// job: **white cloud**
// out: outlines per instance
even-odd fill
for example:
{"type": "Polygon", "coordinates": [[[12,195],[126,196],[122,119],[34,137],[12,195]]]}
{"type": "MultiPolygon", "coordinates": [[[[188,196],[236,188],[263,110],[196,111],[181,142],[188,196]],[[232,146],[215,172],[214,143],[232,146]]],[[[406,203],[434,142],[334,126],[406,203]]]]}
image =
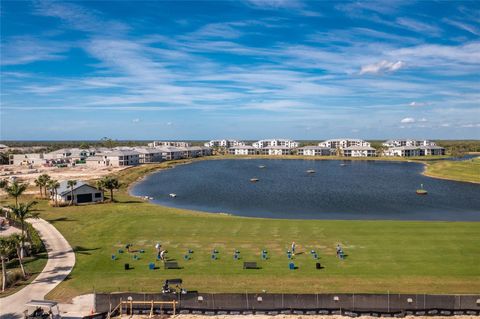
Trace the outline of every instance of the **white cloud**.
{"type": "Polygon", "coordinates": [[[420,122],[427,122],[429,121],[425,118],[421,118],[417,121],[420,122]]]}
{"type": "Polygon", "coordinates": [[[393,72],[397,71],[405,66],[405,63],[401,61],[394,62],[390,62],[385,60],[383,60],[379,62],[378,63],[366,65],[361,67],[360,74],[378,74],[388,72],[393,72]]]}
{"type": "Polygon", "coordinates": [[[430,103],[421,102],[411,101],[413,102],[409,103],[409,106],[414,107],[420,107],[428,105],[430,103]]]}
{"type": "Polygon", "coordinates": [[[403,119],[399,122],[402,123],[407,124],[414,123],[417,121],[414,118],[408,117],[403,119]]]}
{"type": "Polygon", "coordinates": [[[131,122],[135,123],[139,123],[141,120],[139,118],[135,118],[131,120],[133,121],[131,122]]]}
{"type": "Polygon", "coordinates": [[[431,35],[436,36],[440,35],[441,31],[438,27],[433,25],[418,21],[413,19],[407,18],[397,18],[396,20],[397,24],[410,30],[427,35],[431,35]]]}
{"type": "Polygon", "coordinates": [[[174,123],[170,122],[167,122],[166,125],[168,126],[170,126],[174,123]]]}

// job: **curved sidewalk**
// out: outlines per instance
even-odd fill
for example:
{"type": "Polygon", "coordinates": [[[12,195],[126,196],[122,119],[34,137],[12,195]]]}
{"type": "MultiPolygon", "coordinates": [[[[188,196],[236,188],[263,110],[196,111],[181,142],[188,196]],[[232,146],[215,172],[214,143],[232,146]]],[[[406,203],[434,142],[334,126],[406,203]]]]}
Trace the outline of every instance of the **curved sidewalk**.
{"type": "Polygon", "coordinates": [[[0,319],[23,318],[23,312],[25,309],[25,303],[33,299],[44,299],[46,294],[56,287],[60,282],[64,280],[71,271],[75,263],[75,255],[72,248],[63,236],[53,225],[42,219],[29,219],[28,221],[38,232],[46,248],[48,255],[48,260],[46,265],[42,272],[28,285],[14,294],[0,299],[0,319]]]}

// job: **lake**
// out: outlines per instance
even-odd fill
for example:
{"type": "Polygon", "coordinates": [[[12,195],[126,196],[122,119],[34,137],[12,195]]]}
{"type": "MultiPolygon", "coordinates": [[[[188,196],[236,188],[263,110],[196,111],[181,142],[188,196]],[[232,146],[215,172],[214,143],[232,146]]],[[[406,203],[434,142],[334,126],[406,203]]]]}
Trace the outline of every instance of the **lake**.
{"type": "Polygon", "coordinates": [[[480,185],[430,178],[422,175],[423,165],[418,163],[377,161],[299,160],[288,160],[243,159],[239,160],[214,160],[200,161],[153,173],[135,185],[131,190],[132,195],[153,197],[151,202],[167,206],[187,209],[254,217],[302,219],[347,219],[370,220],[434,220],[457,221],[480,221],[480,185]],[[415,193],[422,183],[429,194],[421,197],[415,193]],[[251,183],[250,178],[258,178],[259,182],[251,183]],[[169,197],[170,193],[178,194],[175,198],[169,197]],[[312,175],[306,170],[316,170],[312,175]]]}

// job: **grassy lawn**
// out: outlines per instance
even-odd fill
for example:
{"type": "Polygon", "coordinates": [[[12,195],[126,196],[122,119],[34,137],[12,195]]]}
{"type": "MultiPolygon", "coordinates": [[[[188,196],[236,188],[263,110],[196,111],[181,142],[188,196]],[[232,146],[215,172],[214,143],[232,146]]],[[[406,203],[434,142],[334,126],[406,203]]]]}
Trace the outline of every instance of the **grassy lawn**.
{"type": "MultiPolygon", "coordinates": [[[[23,288],[36,278],[37,275],[42,271],[45,266],[47,262],[47,253],[43,252],[35,256],[29,257],[24,258],[24,266],[27,273],[29,275],[27,280],[17,282],[14,286],[7,289],[4,293],[0,293],[0,297],[4,297],[12,294],[23,288]]],[[[7,268],[7,272],[16,271],[21,272],[18,260],[14,260],[6,264],[7,268]]],[[[0,279],[0,285],[1,283],[1,277],[0,279]]]]}
{"type": "Polygon", "coordinates": [[[295,292],[299,293],[318,292],[465,293],[478,293],[480,289],[480,222],[342,221],[258,219],[196,212],[154,205],[130,196],[126,192],[126,186],[145,174],[156,169],[171,166],[172,162],[123,170],[119,175],[124,186],[116,195],[117,203],[57,208],[49,207],[46,202],[40,202],[41,217],[51,222],[65,236],[76,252],[76,265],[70,276],[48,295],[49,298],[64,300],[82,293],[120,291],[159,292],[163,281],[168,278],[183,278],[186,289],[207,292],[295,292]],[[183,270],[148,269],[148,263],[155,261],[154,245],[159,240],[168,251],[168,258],[177,260],[183,270]],[[298,254],[293,258],[298,270],[289,270],[286,252],[292,241],[296,241],[298,254]],[[132,253],[118,254],[118,250],[127,243],[133,243],[133,249],[145,249],[139,260],[134,260],[132,253]],[[257,261],[261,270],[242,270],[242,261],[257,261]],[[334,251],[338,242],[342,245],[347,256],[345,260],[339,260],[334,251]],[[315,261],[309,252],[316,249],[324,269],[315,270],[315,261]],[[193,249],[192,260],[185,261],[183,257],[188,249],[193,249]],[[211,260],[211,252],[214,248],[220,251],[218,260],[211,260]],[[261,249],[267,249],[270,259],[263,261],[261,257],[261,249]],[[233,258],[234,249],[240,250],[241,259],[236,262],[233,258]],[[123,263],[128,263],[135,268],[127,272],[123,268],[123,263]],[[110,260],[114,253],[120,258],[115,261],[110,260]]]}
{"type": "Polygon", "coordinates": [[[428,176],[456,180],[470,182],[480,183],[480,158],[477,157],[473,159],[464,161],[439,161],[432,163],[427,163],[425,174],[428,176]]]}

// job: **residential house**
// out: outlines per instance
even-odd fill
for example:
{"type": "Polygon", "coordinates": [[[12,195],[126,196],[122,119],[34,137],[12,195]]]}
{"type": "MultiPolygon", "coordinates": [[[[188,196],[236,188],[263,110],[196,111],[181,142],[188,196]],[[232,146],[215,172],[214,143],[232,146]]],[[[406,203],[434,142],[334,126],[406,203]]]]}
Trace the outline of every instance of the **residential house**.
{"type": "Polygon", "coordinates": [[[371,146],[369,142],[359,139],[355,139],[341,138],[339,139],[330,139],[322,142],[318,144],[318,146],[325,147],[333,149],[344,149],[348,147],[354,146],[369,147],[371,146]]]}
{"type": "Polygon", "coordinates": [[[259,150],[252,146],[243,145],[239,145],[239,146],[230,147],[228,150],[228,153],[232,155],[256,155],[258,151],[259,150]]]}
{"type": "Polygon", "coordinates": [[[304,147],[298,148],[297,151],[298,155],[309,156],[329,156],[333,154],[334,154],[335,150],[327,147],[315,146],[306,146],[304,147]]]}
{"type": "Polygon", "coordinates": [[[416,156],[420,156],[420,150],[418,147],[412,146],[400,146],[398,147],[391,147],[384,151],[382,155],[389,156],[410,157],[416,156]]]}
{"type": "Polygon", "coordinates": [[[157,148],[136,147],[133,150],[139,153],[139,162],[140,164],[161,162],[162,160],[162,151],[157,148]]]}
{"type": "Polygon", "coordinates": [[[297,148],[299,145],[299,143],[295,141],[288,139],[263,139],[265,140],[260,140],[252,144],[254,148],[261,149],[268,147],[285,147],[289,149],[297,148]]]}
{"type": "Polygon", "coordinates": [[[24,166],[36,166],[45,165],[49,162],[48,160],[44,158],[44,154],[40,153],[28,153],[26,154],[11,154],[9,157],[9,161],[10,165],[24,166]]]}
{"type": "Polygon", "coordinates": [[[224,139],[220,140],[212,140],[204,144],[205,147],[215,147],[228,148],[236,146],[240,146],[245,145],[245,143],[241,141],[229,139],[224,139]]]}
{"type": "Polygon", "coordinates": [[[260,149],[260,153],[263,155],[277,155],[275,156],[282,155],[290,155],[292,152],[292,148],[287,146],[281,145],[279,146],[267,146],[260,149]]]}
{"type": "Polygon", "coordinates": [[[72,187],[68,187],[68,181],[61,181],[59,187],[54,194],[54,192],[50,192],[50,197],[53,201],[57,201],[59,203],[68,203],[72,201],[72,192],[73,194],[73,204],[82,204],[100,202],[104,201],[103,191],[94,187],[89,185],[82,181],[77,181],[76,185],[72,187]]]}
{"type": "Polygon", "coordinates": [[[381,144],[386,147],[400,147],[405,146],[409,147],[428,146],[435,146],[436,144],[437,143],[428,140],[424,140],[404,139],[390,139],[381,144]]]}
{"type": "Polygon", "coordinates": [[[344,148],[343,149],[343,155],[347,157],[372,157],[376,156],[376,150],[370,146],[360,146],[354,145],[356,146],[351,146],[344,148]]]}
{"type": "Polygon", "coordinates": [[[192,143],[180,141],[153,141],[152,143],[148,143],[148,146],[152,148],[161,147],[190,147],[192,143]]]}
{"type": "Polygon", "coordinates": [[[420,146],[419,148],[420,152],[420,156],[436,156],[445,155],[445,148],[434,145],[430,145],[428,146],[420,146]]]}

